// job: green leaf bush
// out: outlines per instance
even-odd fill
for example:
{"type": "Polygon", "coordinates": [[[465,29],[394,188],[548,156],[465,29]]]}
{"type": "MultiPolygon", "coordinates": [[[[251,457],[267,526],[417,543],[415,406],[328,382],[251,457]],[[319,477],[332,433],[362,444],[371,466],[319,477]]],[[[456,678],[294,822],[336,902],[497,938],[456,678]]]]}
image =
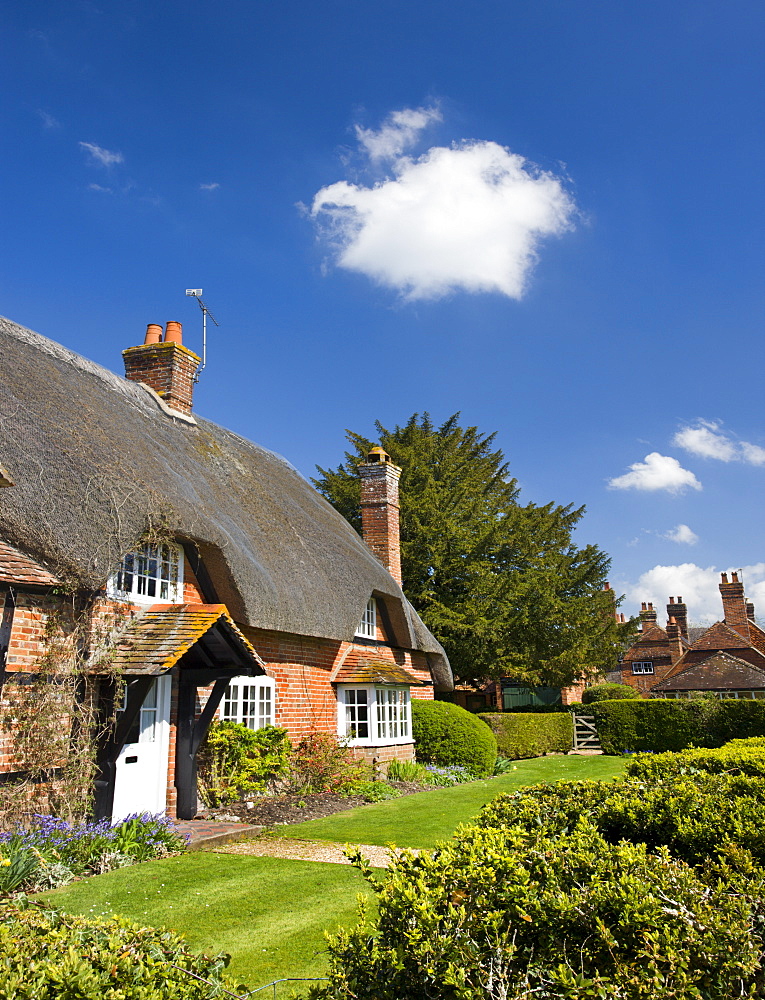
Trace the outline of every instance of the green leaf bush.
{"type": "Polygon", "coordinates": [[[500,795],[485,806],[475,821],[482,828],[521,826],[527,829],[544,828],[552,835],[572,830],[581,817],[586,817],[606,840],[615,844],[622,840],[645,843],[651,848],[667,847],[674,857],[703,868],[712,859],[729,863],[743,851],[759,865],[765,865],[765,829],[760,819],[765,809],[765,779],[724,774],[671,774],[663,780],[630,778],[614,782],[562,782],[528,787],[515,793],[500,795]]]}
{"type": "Polygon", "coordinates": [[[632,686],[619,683],[601,683],[585,689],[582,695],[582,704],[587,705],[605,700],[626,699],[632,699],[641,698],[640,692],[632,686]]]}
{"type": "Polygon", "coordinates": [[[626,770],[627,774],[641,779],[661,780],[671,776],[701,771],[715,774],[746,775],[765,779],[765,740],[734,740],[717,749],[693,748],[676,753],[641,754],[629,761],[626,770]]]}
{"type": "Polygon", "coordinates": [[[221,955],[211,958],[191,953],[177,934],[137,925],[121,918],[99,919],[71,915],[22,899],[0,904],[0,996],[8,1000],[208,1000],[246,991],[247,987],[238,986],[224,974],[229,956],[221,955]]]}
{"type": "Polygon", "coordinates": [[[573,718],[568,712],[546,713],[514,713],[486,713],[479,716],[490,728],[496,737],[499,753],[506,758],[513,760],[543,756],[547,753],[566,753],[571,750],[573,742],[573,718]]]}
{"type": "Polygon", "coordinates": [[[412,716],[412,728],[418,762],[445,767],[456,765],[463,767],[478,778],[493,774],[497,753],[497,741],[489,726],[477,716],[454,704],[443,701],[429,701],[416,699],[411,702],[412,716]]]}
{"type": "Polygon", "coordinates": [[[535,998],[626,1000],[729,1000],[736,996],[754,996],[760,964],[759,941],[750,932],[756,908],[745,894],[731,892],[725,884],[707,885],[691,867],[671,858],[666,848],[652,853],[643,844],[610,843],[584,820],[568,833],[553,833],[541,827],[467,827],[433,853],[403,854],[394,863],[386,880],[380,884],[370,872],[368,878],[377,895],[378,915],[371,918],[364,909],[357,927],[341,930],[329,940],[330,984],[310,992],[314,1000],[421,1000],[430,996],[439,1000],[529,1000],[535,998]]]}
{"type": "Polygon", "coordinates": [[[269,726],[254,731],[236,722],[214,720],[198,753],[199,794],[206,806],[215,807],[237,801],[248,795],[263,791],[270,784],[288,774],[291,748],[285,729],[269,726]]]}
{"type": "Polygon", "coordinates": [[[595,716],[595,723],[603,750],[608,754],[678,751],[694,746],[713,748],[721,746],[732,739],[765,736],[765,701],[724,699],[720,700],[694,699],[653,699],[613,700],[594,703],[588,706],[588,714],[595,716]]]}

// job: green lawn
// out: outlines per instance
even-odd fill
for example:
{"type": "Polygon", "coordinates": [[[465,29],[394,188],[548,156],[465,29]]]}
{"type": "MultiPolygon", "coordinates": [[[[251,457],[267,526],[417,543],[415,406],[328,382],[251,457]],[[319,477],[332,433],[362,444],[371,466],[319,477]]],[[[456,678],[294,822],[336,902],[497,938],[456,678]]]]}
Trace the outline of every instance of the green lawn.
{"type": "Polygon", "coordinates": [[[200,852],[126,868],[82,881],[43,895],[53,904],[69,912],[87,915],[121,915],[144,925],[168,927],[184,934],[191,949],[211,954],[223,951],[232,954],[231,975],[254,988],[281,977],[322,976],[325,970],[323,931],[356,921],[357,893],[366,892],[366,884],[355,868],[331,864],[200,852]]]}
{"type": "MultiPolygon", "coordinates": [[[[200,852],[131,867],[74,883],[44,896],[66,911],[88,915],[121,915],[146,925],[169,927],[184,934],[192,949],[209,953],[224,951],[232,955],[231,973],[254,988],[280,977],[321,976],[325,970],[323,931],[356,921],[357,893],[366,891],[366,883],[354,868],[330,864],[200,852]]],[[[623,771],[623,760],[609,757],[551,757],[517,762],[515,771],[500,777],[378,803],[297,826],[278,828],[281,834],[300,838],[427,848],[450,836],[458,825],[472,818],[486,802],[498,794],[541,781],[613,778],[623,771]]]]}
{"type": "Polygon", "coordinates": [[[438,841],[450,837],[459,824],[468,822],[489,801],[501,793],[514,791],[523,786],[545,781],[614,778],[623,772],[625,761],[621,758],[602,756],[553,756],[516,762],[516,769],[498,777],[376,803],[325,818],[279,828],[280,835],[298,838],[382,845],[393,843],[398,846],[430,848],[438,841]]]}

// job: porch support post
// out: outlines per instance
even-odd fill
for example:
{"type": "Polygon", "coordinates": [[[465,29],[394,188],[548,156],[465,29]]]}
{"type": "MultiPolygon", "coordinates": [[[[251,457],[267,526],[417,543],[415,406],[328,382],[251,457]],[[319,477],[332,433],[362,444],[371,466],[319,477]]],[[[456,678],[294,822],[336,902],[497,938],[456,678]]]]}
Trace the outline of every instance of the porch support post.
{"type": "Polygon", "coordinates": [[[206,685],[213,678],[194,676],[197,671],[181,670],[179,684],[176,760],[177,817],[182,820],[193,819],[197,811],[198,786],[197,781],[197,752],[209,728],[210,724],[230,681],[233,671],[216,679],[211,693],[199,718],[195,719],[198,687],[206,685]]]}

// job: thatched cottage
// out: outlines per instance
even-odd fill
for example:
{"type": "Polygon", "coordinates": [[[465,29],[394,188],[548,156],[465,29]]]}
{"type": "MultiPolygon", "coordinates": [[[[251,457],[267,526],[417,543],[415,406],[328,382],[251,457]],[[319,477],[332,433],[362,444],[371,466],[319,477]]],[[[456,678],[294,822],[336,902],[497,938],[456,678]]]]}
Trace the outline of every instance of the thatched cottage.
{"type": "MultiPolygon", "coordinates": [[[[453,686],[450,668],[442,647],[426,628],[401,591],[398,543],[398,470],[381,449],[374,449],[361,473],[365,542],[285,459],[192,413],[192,395],[199,358],[183,345],[180,324],[150,325],[143,344],[124,350],[125,379],[31,331],[0,318],[0,697],[12,702],[14,689],[34,678],[46,650],[46,624],[61,604],[79,609],[91,623],[112,623],[79,638],[77,654],[86,665],[88,694],[108,718],[116,691],[125,690],[114,725],[100,741],[96,801],[98,815],[118,817],[145,810],[190,818],[197,808],[195,754],[215,713],[253,727],[271,724],[286,727],[292,738],[317,731],[337,733],[378,765],[412,756],[410,697],[428,698],[453,686]]],[[[13,781],[23,768],[8,732],[0,735],[0,780],[13,781]]]]}

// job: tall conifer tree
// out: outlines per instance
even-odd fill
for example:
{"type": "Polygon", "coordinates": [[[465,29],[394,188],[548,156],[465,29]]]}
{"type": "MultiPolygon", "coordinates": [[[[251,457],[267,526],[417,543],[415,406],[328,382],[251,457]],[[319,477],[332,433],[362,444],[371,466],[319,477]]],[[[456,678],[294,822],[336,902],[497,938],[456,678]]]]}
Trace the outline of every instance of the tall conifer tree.
{"type": "Polygon", "coordinates": [[[584,507],[519,504],[519,489],[501,450],[494,448],[494,434],[481,434],[476,427],[461,427],[458,413],[436,428],[427,413],[414,415],[403,425],[390,430],[377,422],[378,442],[347,430],[350,449],[337,469],[318,469],[317,489],[360,531],[360,489],[357,469],[373,445],[380,443],[401,468],[401,548],[404,591],[430,629],[444,645],[456,676],[462,680],[508,676],[533,684],[560,686],[610,670],[632,629],[615,623],[613,593],[603,589],[611,559],[594,544],[579,548],[571,541],[573,532],[584,513],[584,507]]]}

